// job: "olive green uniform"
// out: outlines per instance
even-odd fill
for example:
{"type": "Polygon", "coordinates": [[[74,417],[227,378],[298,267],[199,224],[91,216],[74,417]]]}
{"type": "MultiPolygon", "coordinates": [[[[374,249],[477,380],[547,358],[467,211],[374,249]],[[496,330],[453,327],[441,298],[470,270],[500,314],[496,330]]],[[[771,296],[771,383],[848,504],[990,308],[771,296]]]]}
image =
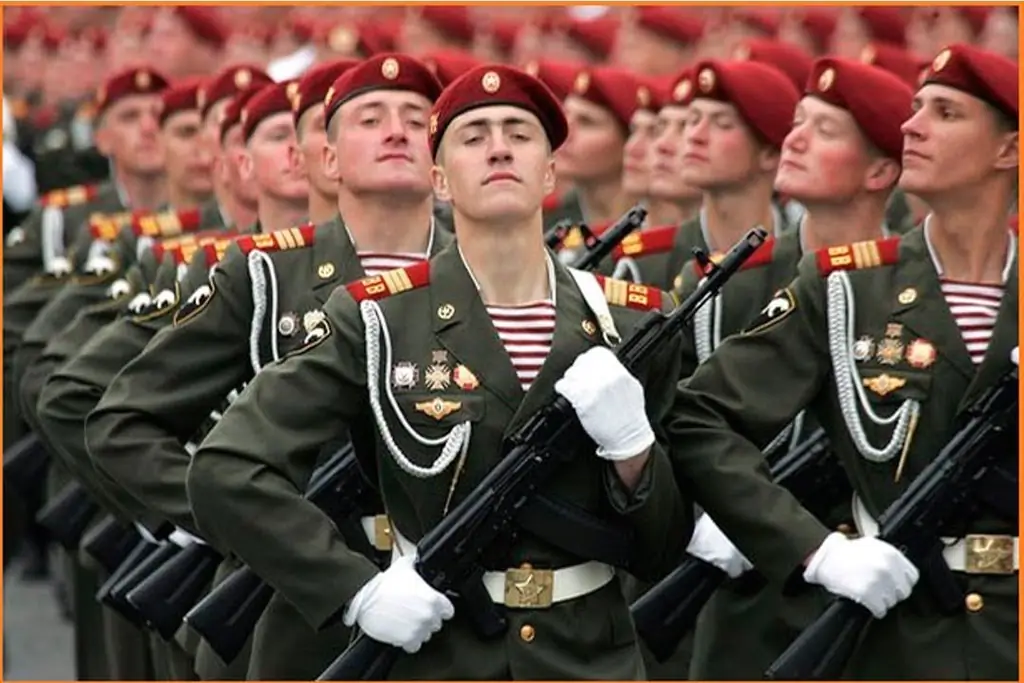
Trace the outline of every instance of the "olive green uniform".
{"type": "MultiPolygon", "coordinates": [[[[416,543],[442,517],[451,486],[453,506],[469,493],[500,457],[504,437],[553,397],[553,386],[579,354],[601,342],[595,320],[567,269],[555,264],[556,323],[551,350],[530,389],[525,394],[459,253],[453,245],[426,264],[351,285],[366,292],[406,291],[375,302],[391,329],[380,348],[394,347],[379,366],[368,362],[361,312],[348,289],[336,289],[300,350],[263,369],[208,436],[189,469],[189,493],[199,528],[230,546],[295,605],[310,625],[319,628],[338,621],[347,603],[378,570],[368,559],[349,550],[325,514],[299,499],[320,445],[348,429],[376,424],[376,469],[394,532],[416,543]],[[436,459],[441,448],[422,448],[406,430],[393,411],[397,410],[422,438],[441,439],[458,424],[472,425],[468,450],[454,487],[451,471],[429,478],[413,477],[400,468],[378,434],[385,428],[413,464],[424,468],[436,459]],[[384,387],[391,383],[391,363],[414,364],[423,371],[403,372],[404,385],[375,422],[368,401],[368,373],[384,387]],[[452,409],[449,414],[425,415],[439,400],[452,409]],[[415,286],[418,277],[429,269],[429,286],[415,286]]],[[[414,655],[401,655],[392,672],[394,679],[552,679],[583,678],[634,679],[644,675],[626,600],[615,579],[589,594],[542,609],[507,609],[508,632],[485,642],[474,633],[465,604],[456,602],[455,616],[414,655]]],[[[636,535],[631,571],[649,578],[665,570],[687,535],[689,510],[675,487],[663,451],[657,445],[634,493],[626,494],[610,465],[588,453],[540,487],[543,493],[594,515],[628,524],[636,535]]],[[[521,529],[506,543],[498,543],[485,568],[496,571],[523,566],[562,568],[586,560],[521,529]]],[[[669,343],[645,372],[648,414],[657,433],[666,398],[675,382],[677,348],[669,343]]],[[[612,317],[625,335],[644,312],[612,304],[612,317]]]]}
{"type": "MultiPolygon", "coordinates": [[[[180,310],[177,319],[189,321],[164,332],[113,382],[95,412],[88,418],[88,444],[96,464],[148,507],[178,525],[195,533],[189,501],[185,489],[185,474],[190,458],[181,445],[232,390],[240,387],[252,377],[252,326],[256,305],[247,256],[234,246],[230,247],[212,283],[214,295],[195,312],[180,310]],[[144,472],[136,467],[140,457],[150,465],[144,472]],[[156,381],[162,387],[158,395],[149,390],[156,381]],[[168,367],[177,369],[168,377],[168,367]]],[[[262,320],[261,355],[277,344],[284,350],[300,341],[302,314],[322,305],[335,287],[366,275],[340,218],[319,225],[307,247],[266,252],[277,276],[278,319],[262,320]]],[[[255,648],[250,676],[300,679],[300,672],[319,673],[335,654],[336,645],[346,637],[339,627],[324,634],[314,634],[288,604],[276,597],[254,636],[262,644],[255,648]]],[[[451,242],[450,232],[434,229],[431,248],[436,251],[451,242]]],[[[229,557],[218,579],[223,578],[240,564],[229,557]]],[[[230,665],[244,675],[247,662],[241,657],[230,665]]]]}
{"type": "MultiPolygon", "coordinates": [[[[899,496],[948,441],[970,400],[1011,369],[1010,350],[1017,345],[1017,262],[1014,254],[990,345],[981,366],[974,367],[943,293],[921,229],[914,229],[900,240],[866,243],[805,256],[799,265],[799,277],[773,300],[744,333],[728,338],[679,390],[669,429],[675,464],[712,518],[761,572],[783,578],[814,550],[828,532],[775,487],[763,485],[765,466],[760,450],[804,407],[811,409],[825,430],[868,514],[876,517],[899,496]],[[894,427],[877,425],[858,405],[844,407],[836,388],[836,375],[864,385],[869,407],[882,419],[909,400],[915,403],[920,415],[910,440],[894,439],[894,427]],[[861,423],[868,444],[854,441],[844,415],[861,423]],[[870,460],[864,455],[866,445],[885,450],[870,460]],[[836,352],[830,351],[830,321],[834,321],[836,352]],[[901,478],[895,476],[904,448],[907,454],[901,478]],[[843,295],[843,271],[849,279],[851,298],[843,295]],[[845,333],[845,316],[853,315],[852,334],[845,333]]],[[[923,582],[881,620],[872,622],[844,674],[848,678],[900,680],[971,679],[1013,679],[1017,674],[1017,575],[953,574],[968,598],[964,612],[943,617],[923,582]]],[[[985,513],[958,533],[1015,534],[1016,523],[985,513]]]]}

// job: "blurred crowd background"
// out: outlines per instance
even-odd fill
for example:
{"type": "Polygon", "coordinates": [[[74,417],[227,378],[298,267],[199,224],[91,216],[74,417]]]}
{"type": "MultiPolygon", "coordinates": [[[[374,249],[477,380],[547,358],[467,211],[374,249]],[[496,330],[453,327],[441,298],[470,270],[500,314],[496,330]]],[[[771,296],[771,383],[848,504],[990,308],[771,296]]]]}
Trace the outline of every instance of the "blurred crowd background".
{"type": "MultiPolygon", "coordinates": [[[[343,57],[367,56],[383,51],[402,51],[427,60],[444,83],[480,60],[505,62],[538,71],[538,64],[613,64],[652,80],[669,79],[697,59],[750,56],[750,45],[766,41],[792,45],[812,57],[828,54],[870,61],[914,83],[923,66],[946,44],[965,41],[1017,59],[1017,8],[1013,6],[847,6],[749,7],[625,6],[518,7],[493,4],[470,6],[152,6],[104,7],[81,5],[4,8],[3,66],[5,163],[4,228],[8,231],[45,191],[107,178],[108,162],[94,150],[91,138],[92,104],[101,83],[112,74],[133,66],[152,67],[171,79],[213,75],[228,65],[242,63],[261,65],[277,81],[296,77],[317,63],[343,57]]],[[[554,69],[540,69],[539,76],[564,94],[573,86],[554,69]]]]}

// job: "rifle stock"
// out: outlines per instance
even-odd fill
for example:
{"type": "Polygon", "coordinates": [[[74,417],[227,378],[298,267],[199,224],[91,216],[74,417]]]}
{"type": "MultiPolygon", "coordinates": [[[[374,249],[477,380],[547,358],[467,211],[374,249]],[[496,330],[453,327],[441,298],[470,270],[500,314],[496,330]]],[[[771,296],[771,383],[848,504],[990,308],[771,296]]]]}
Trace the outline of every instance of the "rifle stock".
{"type": "Polygon", "coordinates": [[[203,638],[225,663],[233,662],[241,651],[273,595],[275,591],[248,567],[241,567],[220,583],[185,615],[184,622],[203,638]]]}
{"type": "Polygon", "coordinates": [[[133,525],[120,522],[114,515],[107,515],[98,525],[83,535],[81,542],[81,550],[96,561],[108,574],[113,573],[125,560],[141,539],[141,536],[133,525]]]}
{"type": "MultiPolygon", "coordinates": [[[[116,609],[112,602],[111,594],[115,587],[143,561],[158,548],[158,544],[140,538],[134,547],[125,559],[110,575],[97,591],[96,598],[103,605],[116,609]]],[[[144,619],[132,608],[126,614],[119,610],[119,613],[139,628],[145,628],[144,619]]]]}
{"type": "Polygon", "coordinates": [[[197,602],[210,585],[222,557],[215,549],[200,543],[193,543],[175,555],[126,594],[126,599],[157,632],[165,640],[170,641],[180,626],[186,614],[197,602]]]}
{"type": "Polygon", "coordinates": [[[34,433],[30,433],[4,450],[3,465],[3,474],[6,481],[14,485],[14,490],[33,490],[42,485],[49,462],[49,455],[40,440],[34,433]]]}
{"type": "Polygon", "coordinates": [[[160,566],[171,559],[181,549],[177,546],[168,542],[161,543],[149,543],[144,553],[126,572],[120,573],[119,580],[115,581],[108,580],[109,587],[106,591],[107,584],[101,587],[102,597],[98,596],[99,601],[141,628],[147,627],[146,621],[134,606],[127,599],[127,593],[144,579],[150,575],[160,566]]]}
{"type": "Polygon", "coordinates": [[[67,550],[72,552],[77,549],[82,537],[92,520],[100,511],[100,507],[82,485],[74,481],[69,483],[52,499],[45,504],[37,513],[36,522],[44,528],[67,550]]]}
{"type": "MultiPolygon", "coordinates": [[[[573,459],[584,446],[594,447],[570,404],[560,395],[528,419],[510,438],[508,452],[471,492],[446,516],[423,536],[418,544],[416,569],[428,584],[441,593],[453,593],[472,575],[483,552],[513,521],[517,513],[558,466],[573,459]]],[[[696,310],[707,302],[765,240],[766,232],[758,227],[740,241],[717,266],[711,263],[705,256],[702,260],[709,274],[696,291],[669,316],[653,310],[618,347],[616,355],[627,370],[634,372],[668,340],[673,338],[691,321],[696,310]]],[[[365,680],[372,675],[367,663],[373,665],[372,678],[382,678],[396,655],[392,646],[371,639],[360,632],[351,645],[321,675],[318,680],[365,680]]]]}

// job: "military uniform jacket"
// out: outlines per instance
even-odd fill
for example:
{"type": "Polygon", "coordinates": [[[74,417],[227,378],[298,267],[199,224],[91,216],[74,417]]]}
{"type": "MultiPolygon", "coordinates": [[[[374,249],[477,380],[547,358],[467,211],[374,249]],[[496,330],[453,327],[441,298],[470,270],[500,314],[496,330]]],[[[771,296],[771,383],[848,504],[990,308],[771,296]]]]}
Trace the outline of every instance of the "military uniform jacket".
{"type": "MultiPolygon", "coordinates": [[[[945,299],[921,229],[915,229],[903,237],[825,250],[803,258],[795,283],[778,293],[745,333],[729,338],[680,390],[669,430],[676,465],[697,492],[698,501],[761,571],[784,579],[828,533],[775,487],[764,485],[760,449],[805,406],[814,410],[867,513],[876,518],[949,441],[969,401],[1011,369],[1010,350],[1017,345],[1017,262],[1014,254],[990,345],[981,365],[975,369],[945,299]],[[851,382],[850,397],[860,384],[865,398],[852,414],[837,394],[836,381],[851,382]],[[885,427],[868,418],[865,409],[883,419],[902,409],[906,414],[885,427]],[[867,444],[852,436],[847,419],[859,422],[867,444]],[[895,480],[903,448],[907,450],[902,476],[895,480]],[[849,279],[852,298],[842,296],[844,277],[849,279]],[[907,437],[913,413],[918,415],[916,429],[907,437]],[[835,334],[836,354],[830,350],[830,334],[835,334]]],[[[984,609],[943,618],[923,584],[881,621],[873,622],[851,664],[850,677],[902,679],[1007,679],[1016,674],[1017,575],[954,574],[964,589],[984,596],[984,609]]],[[[966,532],[1015,534],[1016,522],[985,517],[971,521],[966,532]]]]}
{"type": "MultiPolygon", "coordinates": [[[[335,287],[365,275],[357,254],[339,217],[319,226],[248,236],[245,251],[238,241],[230,246],[207,283],[197,288],[175,314],[173,325],[156,334],[146,349],[116,377],[85,424],[87,443],[95,465],[155,512],[181,528],[195,532],[184,482],[190,458],[183,446],[232,391],[240,389],[264,363],[302,344],[304,315],[321,307],[335,287]],[[147,470],[139,469],[138,462],[147,462],[147,470]],[[277,298],[266,296],[266,292],[276,292],[277,298]],[[276,278],[276,288],[270,286],[271,278],[276,278]]],[[[452,238],[440,230],[432,236],[435,250],[452,238]]]]}
{"type": "MultiPolygon", "coordinates": [[[[525,395],[456,246],[452,246],[427,263],[338,289],[326,305],[321,325],[309,334],[305,348],[264,369],[203,441],[189,472],[189,491],[199,527],[213,538],[223,539],[259,574],[283,593],[315,628],[332,621],[377,569],[364,557],[348,550],[325,514],[299,499],[320,445],[348,427],[377,425],[376,471],[393,529],[414,543],[443,516],[450,489],[454,507],[501,458],[503,438],[553,397],[553,386],[579,353],[602,342],[594,317],[567,269],[555,265],[556,324],[551,351],[529,391],[525,395]],[[422,439],[448,439],[448,449],[461,448],[459,433],[469,431],[468,449],[458,481],[452,483],[458,464],[435,465],[443,446],[423,447],[399,421],[398,413],[422,439]],[[393,387],[394,400],[380,397],[381,415],[375,418],[367,383],[393,387]],[[364,318],[389,329],[387,336],[367,335],[364,318]],[[380,439],[389,432],[404,458],[400,458],[380,439]],[[434,465],[435,476],[421,476],[434,465]]],[[[473,632],[464,608],[417,655],[401,658],[391,673],[397,679],[635,678],[643,672],[626,602],[616,581],[592,593],[542,610],[506,610],[510,626],[506,635],[484,643],[473,632]],[[534,643],[519,639],[528,631],[537,635],[534,643]]],[[[629,523],[636,536],[634,572],[649,576],[664,571],[686,537],[687,515],[662,450],[656,446],[640,483],[631,496],[625,493],[609,465],[587,452],[541,487],[544,493],[598,515],[629,523]]],[[[521,566],[560,568],[583,560],[522,530],[498,548],[490,570],[521,566]]],[[[645,381],[649,417],[656,430],[675,381],[677,350],[671,343],[653,359],[645,381]]],[[[668,303],[657,291],[609,280],[615,326],[625,335],[644,312],[613,302],[642,301],[641,309],[668,303]]]]}

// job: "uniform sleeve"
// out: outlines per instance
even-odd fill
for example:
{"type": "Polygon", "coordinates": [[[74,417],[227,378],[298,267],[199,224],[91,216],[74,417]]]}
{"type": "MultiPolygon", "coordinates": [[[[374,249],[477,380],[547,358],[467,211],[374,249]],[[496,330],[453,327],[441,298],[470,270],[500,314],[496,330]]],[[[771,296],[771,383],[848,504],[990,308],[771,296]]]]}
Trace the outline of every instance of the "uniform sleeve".
{"type": "Polygon", "coordinates": [[[235,246],[224,265],[173,313],[175,323],[156,333],[149,345],[114,378],[95,410],[85,420],[86,443],[95,465],[158,515],[183,529],[195,531],[185,487],[185,479],[190,457],[185,445],[214,409],[218,409],[227,395],[251,375],[247,349],[252,306],[244,255],[235,246]]]}
{"type": "Polygon", "coordinates": [[[358,310],[344,288],[337,289],[326,304],[326,334],[261,371],[210,432],[195,456],[188,474],[188,489],[198,527],[215,543],[224,543],[291,603],[315,629],[337,614],[378,570],[368,559],[350,550],[326,514],[302,496],[323,444],[341,437],[366,404],[365,361],[358,310]]]}
{"type": "Polygon", "coordinates": [[[792,285],[776,294],[759,317],[742,333],[728,337],[690,379],[679,384],[667,427],[673,462],[682,486],[704,508],[737,546],[767,576],[782,581],[787,580],[829,533],[789,492],[769,481],[767,465],[761,451],[819,392],[830,368],[824,312],[824,290],[811,255],[801,263],[800,276],[792,285]]]}

